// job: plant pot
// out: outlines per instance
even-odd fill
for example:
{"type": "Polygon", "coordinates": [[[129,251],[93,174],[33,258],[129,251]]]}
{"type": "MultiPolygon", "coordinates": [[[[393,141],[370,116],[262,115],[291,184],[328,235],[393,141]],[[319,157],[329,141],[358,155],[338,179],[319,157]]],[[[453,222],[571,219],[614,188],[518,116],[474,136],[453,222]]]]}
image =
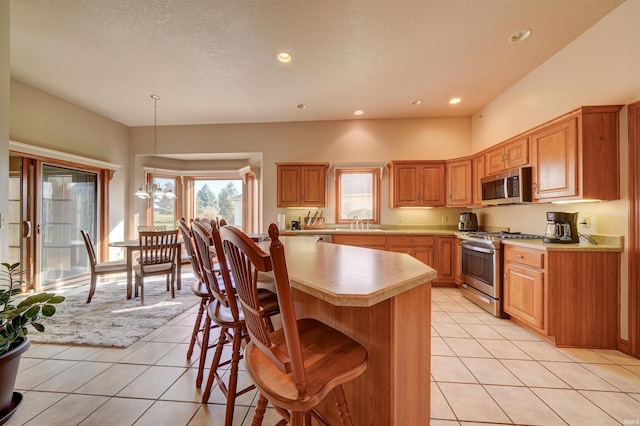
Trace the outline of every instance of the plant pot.
{"type": "Polygon", "coordinates": [[[0,420],[11,412],[12,400],[14,397],[14,388],[19,366],[20,356],[30,347],[30,340],[26,336],[18,346],[6,353],[0,356],[0,420]]]}

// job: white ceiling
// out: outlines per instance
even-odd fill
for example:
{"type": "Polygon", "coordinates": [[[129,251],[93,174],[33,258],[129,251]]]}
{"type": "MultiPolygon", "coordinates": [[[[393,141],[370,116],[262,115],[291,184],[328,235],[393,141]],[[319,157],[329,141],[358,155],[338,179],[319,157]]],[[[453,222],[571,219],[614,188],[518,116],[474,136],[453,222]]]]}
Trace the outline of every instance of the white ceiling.
{"type": "Polygon", "coordinates": [[[163,97],[158,103],[158,124],[240,123],[354,119],[353,110],[363,109],[363,119],[410,117],[470,116],[621,4],[621,0],[188,0],[11,0],[11,77],[130,126],[153,125],[153,93],[163,97]],[[524,28],[533,30],[531,37],[519,44],[508,43],[509,36],[524,28]],[[279,51],[291,52],[294,61],[284,65],[275,60],[279,51]],[[462,97],[462,103],[452,106],[448,102],[451,97],[462,97]],[[420,106],[409,105],[415,99],[423,100],[420,106]],[[307,104],[306,110],[295,108],[299,104],[307,104]]]}

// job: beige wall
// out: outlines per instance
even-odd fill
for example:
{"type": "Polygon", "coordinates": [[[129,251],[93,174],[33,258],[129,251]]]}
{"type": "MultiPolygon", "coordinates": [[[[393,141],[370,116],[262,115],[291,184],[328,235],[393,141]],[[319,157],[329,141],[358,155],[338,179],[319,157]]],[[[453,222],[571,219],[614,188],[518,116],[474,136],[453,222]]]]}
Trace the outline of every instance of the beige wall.
{"type": "MultiPolygon", "coordinates": [[[[574,41],[486,106],[472,117],[472,148],[475,153],[583,105],[628,104],[640,99],[640,0],[628,0],[574,41]]],[[[544,231],[546,222],[545,211],[575,211],[592,216],[592,226],[588,229],[580,227],[579,232],[628,236],[628,140],[627,107],[620,112],[621,200],[596,204],[553,205],[549,204],[476,209],[481,224],[501,226],[508,226],[515,230],[538,234],[544,231]]],[[[621,282],[621,337],[626,339],[628,335],[628,258],[626,250],[622,257],[621,282]]]]}
{"type": "MultiPolygon", "coordinates": [[[[264,196],[264,216],[265,226],[276,221],[277,213],[287,213],[287,221],[306,214],[308,210],[276,209],[276,162],[381,162],[385,164],[389,161],[406,159],[439,160],[464,156],[471,151],[471,121],[469,117],[455,118],[373,120],[213,125],[159,127],[157,139],[158,154],[183,153],[218,153],[259,152],[263,153],[262,175],[261,180],[264,196]]],[[[402,210],[388,208],[388,171],[384,168],[382,184],[381,216],[383,224],[398,223],[397,215],[403,214],[403,224],[441,224],[443,214],[448,217],[448,224],[455,225],[460,209],[402,210]]],[[[142,165],[152,166],[149,158],[140,155],[153,153],[153,127],[132,128],[131,137],[132,154],[129,165],[135,173],[129,189],[132,193],[143,179],[142,165]]],[[[329,178],[328,207],[324,210],[329,222],[334,222],[335,211],[333,179],[329,178]]],[[[141,217],[145,205],[144,201],[136,201],[134,216],[141,217]]]]}
{"type": "Polygon", "coordinates": [[[126,126],[16,80],[11,78],[10,119],[10,140],[24,143],[38,147],[60,151],[66,153],[125,166],[122,170],[116,172],[110,184],[110,194],[111,200],[109,212],[111,237],[117,240],[123,238],[126,209],[132,200],[125,192],[128,175],[127,169],[129,154],[129,135],[130,129],[126,126]]]}

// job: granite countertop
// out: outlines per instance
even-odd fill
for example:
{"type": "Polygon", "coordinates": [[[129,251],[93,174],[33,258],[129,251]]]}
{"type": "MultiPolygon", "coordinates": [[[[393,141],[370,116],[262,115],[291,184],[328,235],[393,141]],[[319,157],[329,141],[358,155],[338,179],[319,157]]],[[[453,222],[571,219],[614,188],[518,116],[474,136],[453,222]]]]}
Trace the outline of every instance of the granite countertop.
{"type": "MultiPolygon", "coordinates": [[[[316,242],[309,238],[283,237],[280,238],[284,245],[288,271],[292,287],[337,306],[353,306],[368,307],[429,282],[437,277],[437,271],[407,254],[342,245],[316,242]]],[[[268,253],[270,241],[258,242],[260,247],[268,253]]]]}

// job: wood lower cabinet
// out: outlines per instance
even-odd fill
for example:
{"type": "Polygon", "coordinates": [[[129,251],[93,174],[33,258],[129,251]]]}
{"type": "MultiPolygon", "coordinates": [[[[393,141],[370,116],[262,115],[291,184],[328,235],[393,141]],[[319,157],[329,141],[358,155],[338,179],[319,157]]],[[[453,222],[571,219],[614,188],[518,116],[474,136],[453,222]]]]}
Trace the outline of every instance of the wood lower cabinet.
{"type": "Polygon", "coordinates": [[[292,207],[326,207],[326,172],[328,168],[328,164],[324,163],[277,163],[277,208],[292,207]]]}
{"type": "Polygon", "coordinates": [[[454,278],[454,282],[459,285],[462,284],[461,271],[462,273],[461,266],[461,254],[460,239],[456,237],[454,242],[453,255],[454,278]]]}
{"type": "Polygon", "coordinates": [[[385,250],[386,246],[386,236],[382,235],[360,234],[356,233],[350,234],[347,233],[343,234],[333,234],[333,243],[336,244],[350,245],[355,246],[376,249],[385,250]]]}
{"type": "Polygon", "coordinates": [[[532,250],[506,246],[504,252],[503,308],[505,312],[539,330],[544,332],[544,251],[532,250]]]}
{"type": "Polygon", "coordinates": [[[406,235],[396,235],[394,236],[387,236],[387,250],[397,252],[407,253],[437,270],[434,265],[434,236],[406,235]]]}
{"type": "Polygon", "coordinates": [[[619,307],[620,261],[621,256],[619,252],[587,250],[539,250],[504,244],[504,281],[503,292],[504,310],[511,315],[513,321],[539,334],[553,344],[560,347],[617,348],[619,335],[619,307]]]}
{"type": "Polygon", "coordinates": [[[443,161],[422,161],[418,162],[408,161],[394,161],[387,164],[390,171],[390,182],[389,186],[390,194],[389,199],[390,207],[394,208],[401,207],[444,207],[446,203],[446,199],[445,188],[446,184],[445,177],[445,167],[446,163],[443,161]]]}
{"type": "Polygon", "coordinates": [[[447,198],[447,207],[464,207],[473,205],[472,161],[472,159],[459,159],[461,160],[446,161],[447,198]]]}
{"type": "Polygon", "coordinates": [[[536,129],[530,134],[531,142],[533,201],[543,201],[565,199],[588,199],[611,200],[620,199],[619,180],[620,176],[619,159],[619,122],[618,113],[622,105],[582,107],[536,129]]]}
{"type": "Polygon", "coordinates": [[[435,268],[438,273],[437,282],[441,284],[455,284],[455,263],[454,261],[455,237],[441,236],[437,236],[435,243],[436,252],[435,261],[435,268]]]}
{"type": "Polygon", "coordinates": [[[502,143],[488,151],[485,155],[486,165],[486,174],[489,175],[520,166],[525,165],[529,162],[529,138],[520,136],[502,143]]]}

